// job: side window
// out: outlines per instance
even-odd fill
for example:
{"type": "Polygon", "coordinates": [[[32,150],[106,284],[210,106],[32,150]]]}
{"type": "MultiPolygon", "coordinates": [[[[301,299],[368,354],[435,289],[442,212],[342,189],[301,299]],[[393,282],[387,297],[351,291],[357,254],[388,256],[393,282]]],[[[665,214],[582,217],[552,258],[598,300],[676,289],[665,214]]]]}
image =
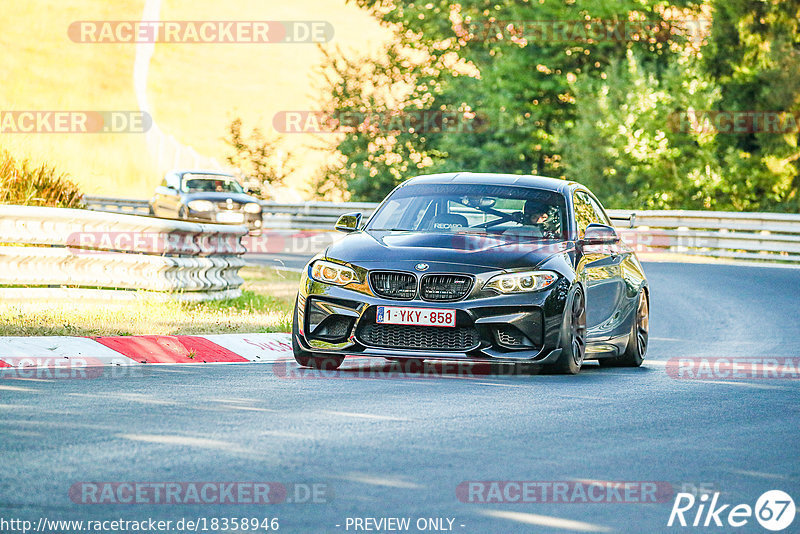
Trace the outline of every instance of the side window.
{"type": "Polygon", "coordinates": [[[167,187],[177,190],[181,189],[180,188],[180,179],[178,175],[172,174],[168,174],[165,179],[167,187]]]}
{"type": "Polygon", "coordinates": [[[612,226],[611,222],[604,210],[597,200],[591,197],[587,196],[595,214],[596,222],[600,222],[601,224],[605,224],[609,226],[612,226]]]}
{"type": "Polygon", "coordinates": [[[595,222],[600,222],[591,203],[590,197],[581,191],[574,192],[573,200],[575,216],[578,233],[578,238],[582,238],[589,224],[595,222]]]}

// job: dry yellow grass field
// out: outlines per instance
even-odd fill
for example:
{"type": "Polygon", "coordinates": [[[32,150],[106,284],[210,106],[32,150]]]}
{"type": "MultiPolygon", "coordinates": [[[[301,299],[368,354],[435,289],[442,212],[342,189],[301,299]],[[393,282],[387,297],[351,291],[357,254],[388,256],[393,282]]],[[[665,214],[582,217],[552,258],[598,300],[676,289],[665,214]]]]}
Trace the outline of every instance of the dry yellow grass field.
{"type": "MultiPolygon", "coordinates": [[[[322,56],[315,44],[157,44],[151,62],[148,83],[148,96],[157,124],[180,143],[194,148],[199,154],[223,161],[227,151],[223,139],[226,127],[234,117],[241,116],[247,129],[258,125],[266,134],[272,130],[272,116],[279,110],[316,109],[320,78],[316,72],[322,56]]],[[[74,0],[33,0],[4,4],[0,40],[0,73],[0,110],[137,110],[133,82],[135,44],[85,44],[72,42],[67,35],[69,24],[81,20],[141,20],[144,1],[74,0]]],[[[148,198],[164,170],[150,154],[143,134],[4,134],[0,134],[0,146],[17,156],[50,163],[71,174],[87,194],[148,198]]],[[[334,39],[326,46],[339,46],[344,50],[380,50],[390,35],[368,15],[343,0],[295,0],[286,3],[273,0],[162,0],[160,20],[324,20],[334,25],[334,39]]],[[[314,143],[307,135],[286,135],[286,148],[294,154],[299,166],[289,185],[304,192],[307,180],[325,156],[308,148],[314,143]]]]}

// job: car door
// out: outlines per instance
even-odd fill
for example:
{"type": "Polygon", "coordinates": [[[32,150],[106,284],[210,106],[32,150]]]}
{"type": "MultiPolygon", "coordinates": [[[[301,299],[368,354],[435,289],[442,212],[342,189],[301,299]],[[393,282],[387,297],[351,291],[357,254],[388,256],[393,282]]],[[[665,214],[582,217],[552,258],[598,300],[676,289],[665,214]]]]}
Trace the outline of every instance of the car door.
{"type": "Polygon", "coordinates": [[[165,212],[171,217],[178,218],[181,205],[180,189],[181,183],[181,176],[174,173],[169,173],[166,177],[166,186],[164,191],[163,202],[165,212]]]}
{"type": "MultiPolygon", "coordinates": [[[[620,306],[624,293],[624,289],[620,266],[621,258],[619,245],[588,245],[581,248],[579,255],[577,270],[586,287],[587,327],[589,337],[597,341],[608,340],[616,335],[615,329],[620,320],[620,306]]],[[[582,239],[588,225],[592,223],[611,225],[610,221],[600,205],[586,190],[576,190],[573,195],[573,203],[578,235],[578,239],[582,239]]]]}

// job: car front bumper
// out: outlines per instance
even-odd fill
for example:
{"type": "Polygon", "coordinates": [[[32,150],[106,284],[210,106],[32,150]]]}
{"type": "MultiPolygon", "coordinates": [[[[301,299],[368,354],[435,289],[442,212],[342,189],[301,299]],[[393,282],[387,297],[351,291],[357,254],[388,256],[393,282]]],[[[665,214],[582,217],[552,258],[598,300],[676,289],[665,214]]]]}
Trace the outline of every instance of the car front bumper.
{"type": "Polygon", "coordinates": [[[241,211],[198,211],[189,209],[189,219],[194,221],[217,224],[233,224],[246,225],[250,231],[257,231],[262,229],[262,213],[252,213],[241,211]],[[241,220],[232,218],[241,214],[241,220]],[[230,218],[226,220],[222,220],[226,216],[230,218]]]}
{"type": "MultiPolygon", "coordinates": [[[[420,300],[394,300],[376,296],[366,284],[352,289],[322,283],[309,278],[307,268],[301,282],[296,311],[296,342],[303,350],[319,354],[379,357],[390,359],[412,358],[421,359],[550,363],[560,356],[560,336],[564,306],[570,283],[562,278],[549,288],[534,293],[501,295],[487,291],[475,291],[464,300],[453,302],[436,302],[420,300]],[[397,327],[388,335],[372,335],[386,326],[375,323],[377,306],[436,308],[456,311],[456,333],[449,327],[397,327]]],[[[478,283],[492,274],[487,272],[478,283]]]]}

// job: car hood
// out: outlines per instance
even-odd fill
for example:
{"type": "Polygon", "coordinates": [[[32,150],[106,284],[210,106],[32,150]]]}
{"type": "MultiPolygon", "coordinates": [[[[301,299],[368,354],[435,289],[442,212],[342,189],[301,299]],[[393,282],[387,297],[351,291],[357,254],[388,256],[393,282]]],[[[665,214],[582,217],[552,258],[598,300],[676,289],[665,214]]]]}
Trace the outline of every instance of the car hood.
{"type": "Polygon", "coordinates": [[[434,233],[367,231],[352,233],[332,245],[326,251],[326,257],[370,268],[387,268],[412,269],[416,263],[429,263],[432,273],[450,265],[449,270],[471,271],[468,266],[478,267],[482,270],[496,270],[534,267],[553,255],[564,253],[573,247],[568,242],[516,236],[434,233]]]}
{"type": "Polygon", "coordinates": [[[194,200],[206,200],[214,202],[223,202],[229,199],[238,203],[258,202],[260,201],[256,198],[247,194],[241,193],[211,192],[199,192],[195,193],[183,193],[183,196],[187,202],[194,200]]]}

